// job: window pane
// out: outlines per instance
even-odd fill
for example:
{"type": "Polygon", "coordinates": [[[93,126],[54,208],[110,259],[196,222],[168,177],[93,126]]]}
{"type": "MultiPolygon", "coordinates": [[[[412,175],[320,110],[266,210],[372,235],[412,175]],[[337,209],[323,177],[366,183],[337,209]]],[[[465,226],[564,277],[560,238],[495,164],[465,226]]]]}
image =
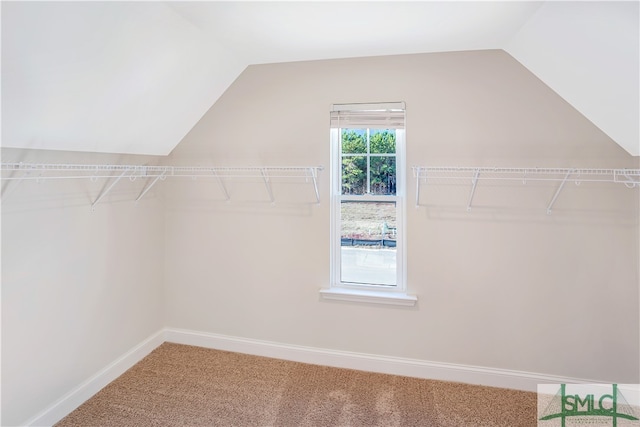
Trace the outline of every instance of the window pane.
{"type": "Polygon", "coordinates": [[[366,129],[342,129],[342,154],[359,154],[367,152],[366,143],[366,129]]]}
{"type": "Polygon", "coordinates": [[[362,156],[342,156],[342,194],[361,195],[366,194],[367,190],[367,172],[366,157],[362,156]]]}
{"type": "Polygon", "coordinates": [[[362,202],[342,201],[341,206],[341,282],[346,283],[351,283],[396,286],[396,202],[362,202]]]}
{"type": "Polygon", "coordinates": [[[372,157],[370,159],[370,193],[376,195],[396,195],[396,158],[388,156],[380,157],[372,157]]]}
{"type": "Polygon", "coordinates": [[[391,129],[392,130],[382,130],[372,129],[370,132],[370,152],[377,154],[396,154],[396,139],[395,130],[391,129]]]}

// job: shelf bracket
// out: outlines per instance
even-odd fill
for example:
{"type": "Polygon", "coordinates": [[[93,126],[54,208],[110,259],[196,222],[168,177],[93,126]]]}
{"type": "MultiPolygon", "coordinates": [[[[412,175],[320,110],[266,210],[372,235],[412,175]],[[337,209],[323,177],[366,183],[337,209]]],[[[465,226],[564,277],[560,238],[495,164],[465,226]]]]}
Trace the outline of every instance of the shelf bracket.
{"type": "Polygon", "coordinates": [[[628,188],[634,188],[640,185],[640,174],[637,170],[635,171],[631,171],[623,169],[624,170],[616,171],[614,173],[614,182],[621,182],[628,188]],[[625,179],[620,179],[620,174],[625,179]]]}
{"type": "Polygon", "coordinates": [[[26,179],[31,175],[32,171],[27,169],[22,175],[23,176],[17,177],[5,178],[6,182],[2,189],[1,197],[4,199],[10,194],[26,179]],[[15,180],[13,184],[10,183],[15,180]]]}
{"type": "Polygon", "coordinates": [[[100,201],[103,197],[105,197],[118,182],[119,180],[125,176],[129,169],[125,169],[110,185],[103,190],[96,200],[92,203],[91,208],[91,212],[95,211],[95,207],[100,201]]]}
{"type": "Polygon", "coordinates": [[[271,203],[273,204],[275,203],[269,178],[265,170],[266,169],[261,168],[260,171],[266,187],[271,203]]]}
{"type": "Polygon", "coordinates": [[[467,208],[467,212],[471,212],[471,207],[475,192],[477,185],[478,179],[480,174],[480,170],[476,169],[474,176],[472,180],[472,186],[468,202],[467,208]]]}
{"type": "Polygon", "coordinates": [[[421,181],[420,173],[422,168],[421,167],[417,167],[415,168],[416,180],[416,185],[415,204],[415,208],[419,208],[420,189],[421,181]]]}
{"type": "Polygon", "coordinates": [[[317,169],[315,168],[309,168],[309,171],[311,175],[314,187],[315,194],[316,198],[316,203],[318,204],[320,203],[320,199],[317,181],[317,169]]]}
{"type": "Polygon", "coordinates": [[[568,171],[553,197],[549,204],[547,208],[547,214],[550,215],[552,211],[552,208],[556,200],[563,188],[570,175],[575,171],[573,169],[568,171]]]}
{"type": "Polygon", "coordinates": [[[228,201],[230,200],[230,196],[223,180],[218,174],[215,168],[212,171],[213,176],[216,177],[220,187],[223,192],[225,196],[225,200],[228,201]]]}
{"type": "Polygon", "coordinates": [[[165,170],[160,175],[156,176],[154,180],[145,188],[144,189],[136,199],[135,201],[136,203],[143,198],[146,193],[159,181],[157,180],[163,180],[167,177],[165,176],[167,171],[165,170]]]}

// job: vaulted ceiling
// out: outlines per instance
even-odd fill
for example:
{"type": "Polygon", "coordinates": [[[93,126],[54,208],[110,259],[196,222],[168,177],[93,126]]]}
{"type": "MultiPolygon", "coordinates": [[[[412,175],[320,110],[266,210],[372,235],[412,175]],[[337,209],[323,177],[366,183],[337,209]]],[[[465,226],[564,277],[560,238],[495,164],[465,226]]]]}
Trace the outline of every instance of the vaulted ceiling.
{"type": "Polygon", "coordinates": [[[164,155],[170,152],[247,66],[251,64],[416,53],[503,48],[559,94],[632,155],[640,155],[640,44],[640,10],[638,1],[539,2],[385,1],[323,2],[221,1],[199,2],[1,2],[2,29],[2,147],[164,155]]]}

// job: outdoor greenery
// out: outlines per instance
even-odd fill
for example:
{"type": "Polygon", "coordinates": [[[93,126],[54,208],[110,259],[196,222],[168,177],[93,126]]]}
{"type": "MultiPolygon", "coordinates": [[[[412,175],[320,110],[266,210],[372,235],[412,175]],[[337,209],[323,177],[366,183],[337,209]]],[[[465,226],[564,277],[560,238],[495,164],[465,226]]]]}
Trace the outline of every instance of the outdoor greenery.
{"type": "Polygon", "coordinates": [[[395,160],[396,146],[395,130],[370,130],[369,135],[369,142],[367,146],[367,129],[342,129],[342,194],[352,194],[356,195],[365,194],[390,195],[395,194],[396,180],[396,164],[395,160]],[[369,174],[369,183],[367,183],[367,174],[369,174]]]}

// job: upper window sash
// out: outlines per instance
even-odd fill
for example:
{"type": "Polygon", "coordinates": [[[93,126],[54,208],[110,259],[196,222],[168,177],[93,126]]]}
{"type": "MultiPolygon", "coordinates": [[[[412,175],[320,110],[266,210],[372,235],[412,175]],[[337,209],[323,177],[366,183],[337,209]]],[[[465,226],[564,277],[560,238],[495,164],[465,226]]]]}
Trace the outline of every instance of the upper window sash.
{"type": "Polygon", "coordinates": [[[359,129],[343,128],[339,130],[340,144],[340,155],[342,178],[342,194],[355,195],[395,195],[396,189],[396,180],[397,150],[396,135],[400,129],[359,129]],[[352,173],[356,173],[349,180],[345,182],[346,176],[352,173]]]}

